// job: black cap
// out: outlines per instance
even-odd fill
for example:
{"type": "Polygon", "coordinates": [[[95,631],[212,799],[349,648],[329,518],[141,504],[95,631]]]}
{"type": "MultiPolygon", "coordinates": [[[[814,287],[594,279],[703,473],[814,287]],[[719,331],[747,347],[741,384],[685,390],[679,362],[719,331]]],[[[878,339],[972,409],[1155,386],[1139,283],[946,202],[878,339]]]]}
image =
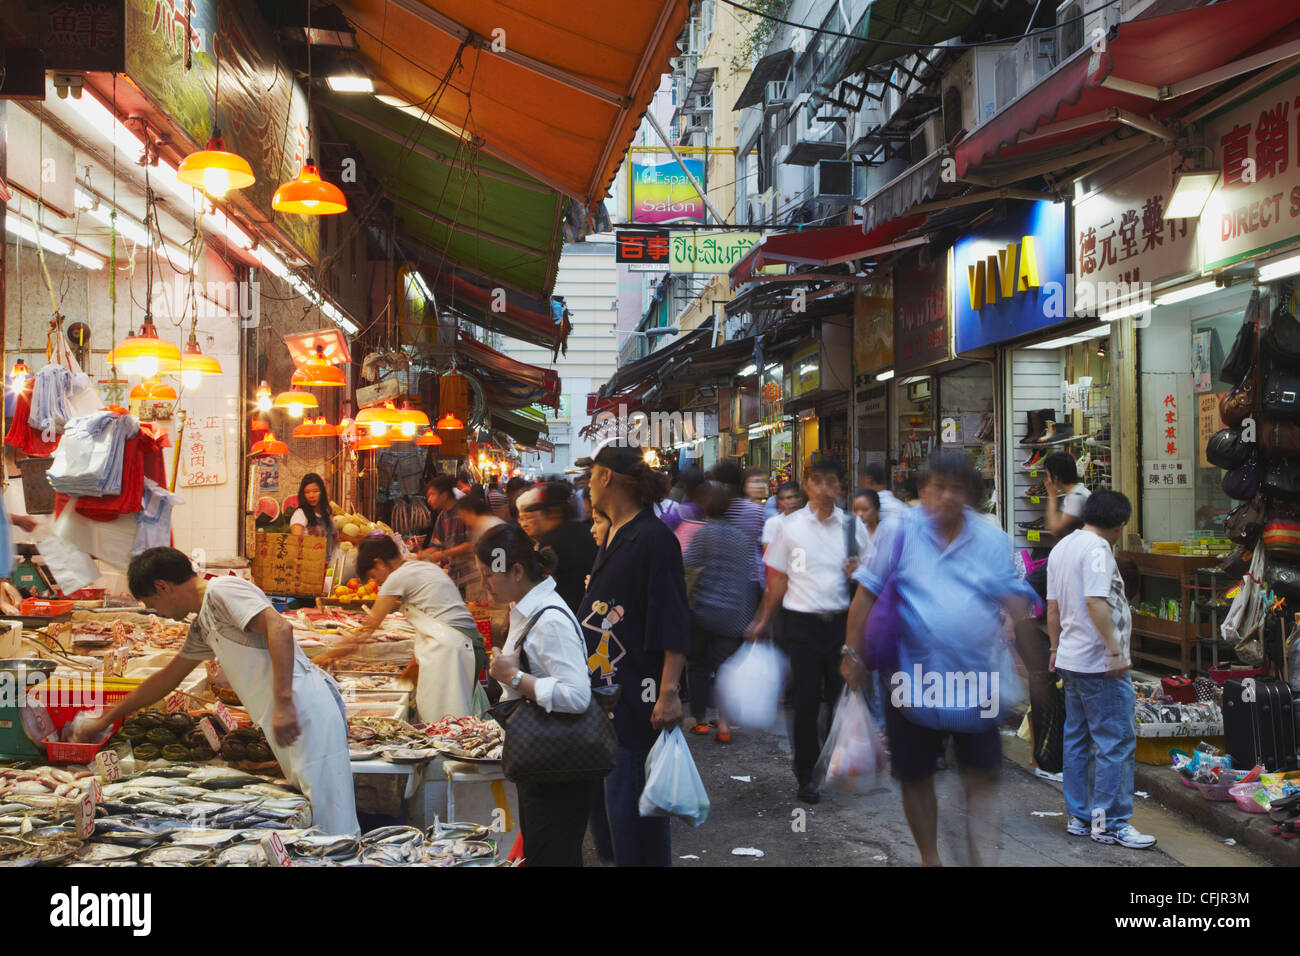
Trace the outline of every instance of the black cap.
{"type": "Polygon", "coordinates": [[[638,446],[621,443],[610,443],[599,449],[595,456],[578,459],[575,463],[578,467],[589,468],[596,464],[606,467],[615,472],[626,475],[634,475],[645,467],[642,450],[638,446]]]}

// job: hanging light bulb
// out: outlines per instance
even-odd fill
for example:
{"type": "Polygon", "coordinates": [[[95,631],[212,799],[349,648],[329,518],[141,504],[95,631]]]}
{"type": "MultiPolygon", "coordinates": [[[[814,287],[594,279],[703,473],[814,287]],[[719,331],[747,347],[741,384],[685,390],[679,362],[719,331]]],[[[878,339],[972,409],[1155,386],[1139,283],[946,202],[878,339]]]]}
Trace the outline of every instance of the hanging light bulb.
{"type": "Polygon", "coordinates": [[[324,358],[324,346],[318,343],[315,347],[316,354],[293,373],[291,380],[291,387],[341,387],[347,384],[346,374],[324,358]]]}
{"type": "Polygon", "coordinates": [[[348,209],[346,198],[338,187],[322,180],[318,168],[309,157],[295,178],[281,185],[273,196],[272,207],[275,211],[311,215],[322,215],[342,213],[348,209]]]}
{"type": "Polygon", "coordinates": [[[420,446],[440,446],[443,442],[441,438],[432,429],[426,431],[417,439],[416,444],[420,446]]]}
{"type": "Polygon", "coordinates": [[[288,454],[288,448],[285,443],[276,439],[273,432],[268,431],[264,438],[253,445],[251,451],[252,455],[262,455],[279,456],[288,454]]]}
{"type": "Polygon", "coordinates": [[[129,394],[129,398],[152,402],[171,401],[177,400],[177,394],[174,388],[164,383],[156,377],[152,377],[133,388],[129,394]]]}
{"type": "Polygon", "coordinates": [[[186,347],[181,355],[180,366],[180,375],[183,386],[191,390],[198,387],[204,375],[220,375],[222,371],[221,365],[215,358],[203,354],[199,347],[196,335],[192,330],[186,347]]]}
{"type": "Polygon", "coordinates": [[[401,424],[400,412],[396,409],[392,402],[386,402],[380,406],[372,406],[362,409],[356,417],[356,425],[361,426],[367,426],[372,437],[382,437],[391,429],[397,430],[401,424]]]}
{"type": "Polygon", "coordinates": [[[296,418],[301,416],[306,408],[315,408],[320,404],[312,393],[296,390],[291,390],[277,394],[274,400],[273,407],[287,409],[290,416],[296,418]]]}
{"type": "Polygon", "coordinates": [[[107,358],[109,366],[118,365],[129,374],[138,374],[147,378],[158,374],[163,364],[167,365],[169,370],[174,366],[179,366],[181,355],[179,347],[158,337],[156,328],[147,315],[138,335],[132,335],[116,345],[107,358]]]}
{"type": "Polygon", "coordinates": [[[448,412],[441,418],[437,421],[436,428],[440,430],[457,430],[464,429],[464,422],[452,413],[448,412]]]}
{"type": "Polygon", "coordinates": [[[30,375],[29,368],[23,359],[19,358],[12,367],[10,374],[13,379],[12,387],[15,392],[23,390],[26,378],[30,375]]]}
{"type": "Polygon", "coordinates": [[[213,134],[203,150],[187,155],[178,168],[177,179],[184,184],[201,189],[212,199],[222,199],[230,189],[242,189],[255,183],[255,177],[249,163],[237,154],[226,151],[220,129],[214,128],[213,134]]]}
{"type": "Polygon", "coordinates": [[[256,391],[256,406],[259,411],[264,413],[269,411],[272,407],[272,403],[271,392],[268,384],[264,380],[256,391]]]}
{"type": "Polygon", "coordinates": [[[404,439],[414,438],[418,430],[430,424],[428,416],[423,412],[416,409],[408,401],[403,403],[403,407],[397,412],[399,430],[404,439]]]}

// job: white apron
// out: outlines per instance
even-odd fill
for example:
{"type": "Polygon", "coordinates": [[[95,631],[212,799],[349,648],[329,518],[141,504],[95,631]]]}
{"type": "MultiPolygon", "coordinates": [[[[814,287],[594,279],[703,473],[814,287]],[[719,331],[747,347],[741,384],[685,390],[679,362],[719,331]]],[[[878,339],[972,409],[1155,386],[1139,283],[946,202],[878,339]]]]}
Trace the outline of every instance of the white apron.
{"type": "Polygon", "coordinates": [[[301,735],[291,747],[282,747],[274,740],[273,725],[275,706],[273,674],[268,651],[239,644],[211,631],[203,633],[251,719],[266,732],[267,742],[287,777],[311,801],[313,822],[329,834],[359,834],[348,745],[346,717],[342,698],[328,676],[309,662],[299,648],[294,648],[292,690],[301,735]]]}
{"type": "Polygon", "coordinates": [[[466,635],[420,610],[407,602],[401,610],[415,630],[414,653],[419,666],[415,697],[417,713],[421,722],[434,722],[445,716],[462,717],[475,713],[474,692],[477,685],[473,644],[466,635]]]}

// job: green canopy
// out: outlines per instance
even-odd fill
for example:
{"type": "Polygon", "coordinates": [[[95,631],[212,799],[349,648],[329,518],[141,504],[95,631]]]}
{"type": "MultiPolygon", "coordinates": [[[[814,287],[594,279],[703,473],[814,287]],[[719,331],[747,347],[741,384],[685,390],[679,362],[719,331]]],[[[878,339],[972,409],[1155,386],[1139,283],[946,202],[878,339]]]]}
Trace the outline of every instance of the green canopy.
{"type": "Polygon", "coordinates": [[[433,273],[460,266],[531,295],[549,297],[563,243],[562,223],[568,200],[557,191],[505,163],[406,112],[373,98],[332,95],[318,101],[331,113],[336,134],[356,146],[366,165],[360,172],[373,176],[393,200],[400,223],[399,240],[416,252],[433,273]]]}
{"type": "Polygon", "coordinates": [[[491,427],[507,435],[522,445],[534,446],[540,435],[549,433],[545,415],[535,411],[531,408],[522,408],[509,411],[491,407],[490,411],[491,427]]]}

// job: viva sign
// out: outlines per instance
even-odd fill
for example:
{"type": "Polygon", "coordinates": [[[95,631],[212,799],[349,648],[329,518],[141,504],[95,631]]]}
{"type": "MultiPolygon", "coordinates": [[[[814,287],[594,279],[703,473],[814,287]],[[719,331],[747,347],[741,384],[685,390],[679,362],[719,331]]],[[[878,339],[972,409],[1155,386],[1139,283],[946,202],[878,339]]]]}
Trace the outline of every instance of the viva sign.
{"type": "Polygon", "coordinates": [[[1065,282],[1067,267],[1065,204],[1044,201],[1021,203],[1010,215],[957,242],[954,247],[955,313],[954,351],[960,353],[1012,339],[1062,321],[1061,309],[1047,307],[1045,286],[1065,282]]]}

